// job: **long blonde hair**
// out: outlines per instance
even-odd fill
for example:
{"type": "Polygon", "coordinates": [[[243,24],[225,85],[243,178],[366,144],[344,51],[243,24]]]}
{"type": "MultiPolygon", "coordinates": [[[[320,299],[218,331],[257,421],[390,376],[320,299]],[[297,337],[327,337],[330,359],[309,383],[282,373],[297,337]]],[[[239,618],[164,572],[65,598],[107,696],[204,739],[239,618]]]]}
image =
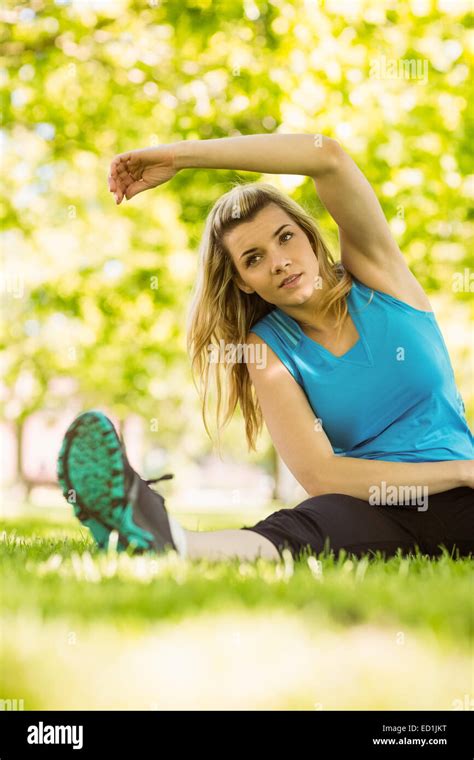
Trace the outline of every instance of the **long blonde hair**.
{"type": "Polygon", "coordinates": [[[246,294],[238,287],[235,278],[238,273],[229,251],[223,243],[224,235],[241,223],[251,221],[260,210],[273,203],[281,207],[306,234],[319,263],[319,273],[327,287],[321,294],[318,314],[324,317],[331,308],[336,318],[336,327],[340,329],[348,313],[346,297],[352,286],[352,277],[342,266],[340,262],[336,263],[313,218],[294,200],[270,184],[259,182],[236,185],[218,199],[208,215],[199,248],[199,260],[197,277],[187,318],[187,347],[191,360],[191,371],[194,384],[202,400],[202,416],[207,434],[213,439],[207,423],[207,406],[211,378],[215,381],[217,393],[216,423],[220,451],[220,433],[230,421],[239,402],[244,419],[248,450],[256,450],[255,442],[263,427],[263,415],[245,363],[231,362],[224,368],[221,363],[209,361],[211,349],[227,344],[244,344],[253,325],[276,307],[265,301],[256,293],[246,294]],[[223,398],[221,377],[222,373],[224,377],[225,404],[223,398]],[[200,387],[196,383],[196,374],[200,381],[200,387]]]}

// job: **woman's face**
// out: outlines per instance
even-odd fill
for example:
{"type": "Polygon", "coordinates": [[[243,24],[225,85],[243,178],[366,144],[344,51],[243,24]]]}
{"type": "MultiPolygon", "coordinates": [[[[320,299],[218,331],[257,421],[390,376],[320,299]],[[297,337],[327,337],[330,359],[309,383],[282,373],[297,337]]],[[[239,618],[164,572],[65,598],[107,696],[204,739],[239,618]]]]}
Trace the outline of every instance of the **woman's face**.
{"type": "Polygon", "coordinates": [[[318,287],[319,264],[316,256],[305,233],[281,207],[273,203],[260,211],[252,221],[242,223],[224,235],[224,242],[230,253],[238,273],[236,280],[240,289],[247,293],[255,292],[268,303],[278,306],[292,306],[305,303],[311,298],[318,287]],[[282,287],[283,279],[296,274],[301,275],[292,287],[282,287]]]}

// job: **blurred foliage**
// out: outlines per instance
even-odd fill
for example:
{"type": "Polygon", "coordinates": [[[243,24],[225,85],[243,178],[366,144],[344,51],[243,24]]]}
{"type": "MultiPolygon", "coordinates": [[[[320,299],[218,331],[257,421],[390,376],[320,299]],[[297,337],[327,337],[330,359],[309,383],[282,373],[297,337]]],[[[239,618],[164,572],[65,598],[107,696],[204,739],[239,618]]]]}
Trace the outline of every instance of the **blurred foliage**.
{"type": "MultiPolygon", "coordinates": [[[[122,417],[132,410],[149,419],[158,418],[166,444],[179,439],[187,429],[191,450],[208,450],[185,348],[185,316],[196,272],[198,243],[209,208],[238,175],[230,171],[182,171],[167,185],[116,207],[106,181],[110,162],[116,153],[157,143],[280,131],[323,133],[338,139],[355,159],[373,185],[411,269],[430,295],[443,294],[444,309],[455,303],[463,337],[469,323],[469,287],[455,292],[452,275],[472,266],[468,245],[473,225],[467,202],[472,194],[469,161],[474,111],[469,110],[469,58],[473,45],[465,1],[385,3],[374,0],[310,3],[279,0],[238,2],[130,0],[68,0],[5,1],[1,13],[2,191],[3,300],[9,322],[3,335],[5,381],[11,392],[5,407],[7,417],[21,419],[37,408],[58,408],[65,403],[54,378],[70,377],[85,407],[104,403],[122,417]]],[[[313,183],[301,177],[270,177],[314,213],[337,251],[336,227],[315,196],[313,183]]],[[[452,357],[468,417],[474,413],[468,350],[463,338],[452,357]]],[[[245,453],[241,417],[237,414],[226,441],[230,454],[245,453]]],[[[259,179],[259,174],[241,173],[243,180],[259,179]]]]}

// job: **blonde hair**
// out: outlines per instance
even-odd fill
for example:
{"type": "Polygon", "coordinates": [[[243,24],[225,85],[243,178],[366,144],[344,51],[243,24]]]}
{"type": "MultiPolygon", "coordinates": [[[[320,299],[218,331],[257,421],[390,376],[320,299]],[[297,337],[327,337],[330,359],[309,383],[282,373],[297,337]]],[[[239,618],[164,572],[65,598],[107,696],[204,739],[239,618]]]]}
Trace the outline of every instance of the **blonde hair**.
{"type": "Polygon", "coordinates": [[[263,415],[245,363],[231,362],[224,368],[221,362],[209,362],[210,352],[218,344],[245,344],[248,334],[255,323],[276,307],[265,301],[256,293],[247,294],[238,287],[235,278],[238,272],[230,253],[223,241],[224,235],[241,223],[251,221],[260,210],[273,203],[281,207],[306,234],[319,263],[319,273],[327,288],[322,292],[317,314],[323,317],[332,309],[336,319],[336,326],[339,331],[348,313],[346,297],[352,286],[352,278],[339,262],[335,263],[333,257],[314,220],[306,210],[288,196],[270,184],[259,182],[236,185],[219,198],[208,215],[200,244],[198,271],[187,319],[187,347],[191,360],[191,371],[194,384],[202,400],[202,416],[207,434],[212,438],[207,422],[207,408],[210,380],[214,380],[217,391],[216,423],[220,451],[220,434],[230,421],[239,402],[244,419],[248,450],[256,450],[255,442],[263,427],[263,415]],[[225,404],[223,400],[221,375],[224,375],[225,404]],[[200,388],[196,383],[195,374],[200,378],[200,388]]]}

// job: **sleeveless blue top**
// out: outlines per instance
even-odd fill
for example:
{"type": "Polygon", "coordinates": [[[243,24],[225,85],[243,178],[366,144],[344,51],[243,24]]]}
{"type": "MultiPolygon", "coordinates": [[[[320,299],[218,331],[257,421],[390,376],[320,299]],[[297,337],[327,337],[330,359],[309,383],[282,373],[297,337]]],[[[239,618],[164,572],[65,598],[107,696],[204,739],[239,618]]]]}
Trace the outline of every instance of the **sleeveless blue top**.
{"type": "Polygon", "coordinates": [[[418,310],[392,296],[368,287],[352,275],[353,283],[347,298],[347,306],[360,337],[356,344],[341,356],[337,357],[305,334],[298,322],[277,307],[251,328],[276,354],[305,392],[310,405],[329,439],[336,455],[392,461],[413,462],[474,459],[474,438],[466,422],[464,402],[457,387],[447,347],[433,312],[418,310]]]}

